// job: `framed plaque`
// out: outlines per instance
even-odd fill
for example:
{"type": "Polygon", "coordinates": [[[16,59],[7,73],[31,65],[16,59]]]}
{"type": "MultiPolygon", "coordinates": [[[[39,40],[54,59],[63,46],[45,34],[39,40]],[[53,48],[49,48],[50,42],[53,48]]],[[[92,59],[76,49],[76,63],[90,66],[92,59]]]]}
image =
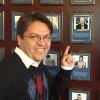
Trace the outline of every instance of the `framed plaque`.
{"type": "Polygon", "coordinates": [[[90,91],[85,90],[73,89],[69,89],[69,100],[90,100],[90,91]]]}
{"type": "Polygon", "coordinates": [[[12,40],[14,40],[15,42],[16,38],[16,28],[17,22],[21,16],[24,12],[12,12],[12,40]]]}
{"type": "Polygon", "coordinates": [[[0,61],[1,61],[4,55],[4,48],[0,48],[0,61]]]}
{"type": "Polygon", "coordinates": [[[45,14],[48,19],[52,22],[54,31],[53,32],[52,37],[52,41],[60,41],[61,40],[61,36],[62,22],[62,15],[60,14],[45,14]]]}
{"type": "Polygon", "coordinates": [[[4,4],[4,0],[0,0],[0,4],[4,4]]]}
{"type": "Polygon", "coordinates": [[[92,35],[93,21],[93,14],[91,13],[73,13],[71,17],[71,31],[70,38],[71,42],[76,43],[90,43],[92,40],[92,35]]]}
{"type": "Polygon", "coordinates": [[[46,67],[47,65],[47,68],[52,75],[56,75],[59,70],[60,62],[59,64],[60,60],[60,53],[59,52],[51,51],[50,51],[43,60],[43,63],[46,67]]]}
{"type": "Polygon", "coordinates": [[[90,53],[73,53],[73,57],[75,58],[75,65],[72,71],[71,75],[71,79],[74,80],[90,80],[90,53]]]}
{"type": "Polygon", "coordinates": [[[40,3],[43,4],[55,4],[53,5],[57,4],[55,5],[59,4],[63,4],[63,0],[40,0],[40,3]]]}
{"type": "Polygon", "coordinates": [[[71,4],[95,4],[95,0],[71,0],[71,4]]]}
{"type": "Polygon", "coordinates": [[[4,12],[0,12],[0,40],[3,40],[4,38],[4,12]]]}
{"type": "Polygon", "coordinates": [[[34,4],[34,0],[11,0],[11,3],[14,4],[34,4]]]}

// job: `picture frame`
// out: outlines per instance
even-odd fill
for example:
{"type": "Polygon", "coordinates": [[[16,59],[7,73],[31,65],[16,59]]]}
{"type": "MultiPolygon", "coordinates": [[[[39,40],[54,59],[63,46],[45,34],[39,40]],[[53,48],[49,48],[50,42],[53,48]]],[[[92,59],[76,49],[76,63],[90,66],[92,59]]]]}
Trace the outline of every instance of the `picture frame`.
{"type": "Polygon", "coordinates": [[[43,65],[45,65],[49,71],[51,75],[55,76],[59,70],[60,62],[60,53],[56,51],[51,50],[50,52],[49,50],[49,52],[43,60],[43,65]]]}
{"type": "Polygon", "coordinates": [[[62,14],[60,13],[45,13],[45,16],[50,20],[53,25],[53,28],[54,30],[52,34],[52,41],[60,41],[61,39],[62,25],[62,14]]]}
{"type": "Polygon", "coordinates": [[[71,4],[95,4],[95,0],[71,0],[71,4]]]}
{"type": "Polygon", "coordinates": [[[90,91],[81,89],[69,89],[69,100],[90,100],[90,91]]]}
{"type": "Polygon", "coordinates": [[[75,59],[75,64],[71,74],[71,80],[76,80],[81,81],[79,80],[89,81],[90,79],[90,70],[91,70],[90,66],[90,62],[91,54],[89,53],[72,53],[72,54],[75,59]]]}
{"type": "Polygon", "coordinates": [[[4,12],[0,12],[0,40],[4,40],[4,12]]]}
{"type": "Polygon", "coordinates": [[[63,4],[63,0],[40,0],[40,3],[43,4],[47,4],[54,5],[63,4]]]}
{"type": "Polygon", "coordinates": [[[4,4],[4,0],[0,0],[0,4],[4,4]]]}
{"type": "Polygon", "coordinates": [[[70,31],[71,29],[70,34],[70,41],[73,43],[91,43],[92,41],[93,36],[92,38],[93,24],[93,13],[72,13],[71,18],[71,27],[70,31]]]}
{"type": "Polygon", "coordinates": [[[12,12],[12,40],[15,41],[16,41],[16,27],[18,19],[19,19],[24,12],[12,12]]]}
{"type": "Polygon", "coordinates": [[[4,48],[0,48],[0,61],[3,59],[4,55],[4,48]]]}
{"type": "Polygon", "coordinates": [[[14,4],[34,4],[34,0],[11,0],[11,3],[14,4]]]}

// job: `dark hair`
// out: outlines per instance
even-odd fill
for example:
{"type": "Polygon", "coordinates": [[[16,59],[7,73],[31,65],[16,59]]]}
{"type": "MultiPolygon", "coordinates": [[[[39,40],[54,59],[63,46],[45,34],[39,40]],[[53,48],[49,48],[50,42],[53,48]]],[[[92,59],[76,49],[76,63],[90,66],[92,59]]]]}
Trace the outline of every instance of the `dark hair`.
{"type": "Polygon", "coordinates": [[[80,94],[76,94],[80,96],[82,95],[80,94]]]}
{"type": "Polygon", "coordinates": [[[32,24],[32,23],[36,21],[40,21],[46,24],[50,30],[51,35],[53,32],[53,25],[52,24],[47,17],[40,13],[24,13],[19,19],[17,23],[17,26],[16,31],[19,36],[23,37],[24,32],[27,30],[28,26],[32,24]]]}
{"type": "Polygon", "coordinates": [[[46,58],[50,58],[50,55],[47,55],[46,58]]]}
{"type": "Polygon", "coordinates": [[[82,55],[78,57],[83,59],[83,56],[82,55]]]}

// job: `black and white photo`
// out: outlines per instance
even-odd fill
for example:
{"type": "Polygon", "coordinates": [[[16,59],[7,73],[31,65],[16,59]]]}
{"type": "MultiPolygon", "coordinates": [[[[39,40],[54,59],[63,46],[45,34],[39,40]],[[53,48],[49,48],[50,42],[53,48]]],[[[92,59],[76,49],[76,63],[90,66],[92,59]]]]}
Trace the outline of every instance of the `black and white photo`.
{"type": "Polygon", "coordinates": [[[90,92],[86,90],[73,89],[69,89],[69,100],[91,100],[89,99],[90,97],[90,92]]]}

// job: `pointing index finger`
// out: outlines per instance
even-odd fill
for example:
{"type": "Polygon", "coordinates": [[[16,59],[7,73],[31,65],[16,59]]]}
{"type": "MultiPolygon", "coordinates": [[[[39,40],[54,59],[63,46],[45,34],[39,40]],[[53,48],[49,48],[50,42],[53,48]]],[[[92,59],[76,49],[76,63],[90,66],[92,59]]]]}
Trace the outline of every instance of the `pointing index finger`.
{"type": "Polygon", "coordinates": [[[64,53],[65,55],[69,53],[68,52],[70,48],[70,46],[67,46],[64,53]]]}

